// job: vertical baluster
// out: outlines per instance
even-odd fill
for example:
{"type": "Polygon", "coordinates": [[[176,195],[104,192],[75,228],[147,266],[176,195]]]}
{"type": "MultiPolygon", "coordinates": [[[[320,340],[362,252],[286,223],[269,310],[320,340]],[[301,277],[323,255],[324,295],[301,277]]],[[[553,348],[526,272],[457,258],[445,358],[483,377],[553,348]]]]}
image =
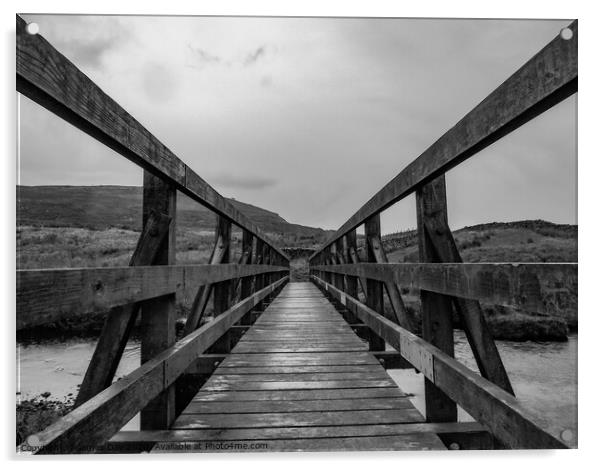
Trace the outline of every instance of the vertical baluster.
{"type": "MultiPolygon", "coordinates": [[[[253,260],[253,234],[247,230],[243,229],[242,246],[242,251],[243,253],[247,252],[248,254],[246,261],[247,264],[251,264],[253,260]]],[[[252,294],[253,282],[253,276],[246,276],[241,279],[240,300],[243,300],[252,294]]],[[[241,324],[246,325],[251,324],[251,314],[250,312],[241,317],[241,324]]]]}
{"type": "MultiPolygon", "coordinates": [[[[141,362],[144,363],[174,344],[176,340],[175,324],[176,320],[175,294],[161,297],[144,302],[141,309],[141,362]]],[[[176,189],[168,183],[146,171],[144,175],[143,204],[143,225],[147,224],[152,210],[171,218],[169,229],[155,257],[155,264],[162,265],[175,263],[176,240],[175,236],[176,220],[176,189]]],[[[166,389],[156,398],[151,401],[141,412],[141,430],[167,429],[175,418],[175,387],[172,385],[166,389]]]]}
{"type": "MultiPolygon", "coordinates": [[[[231,288],[232,280],[225,281],[214,283],[213,293],[214,297],[214,317],[219,315],[230,307],[231,288]]],[[[232,225],[230,221],[218,215],[216,231],[216,239],[223,238],[224,246],[224,253],[222,259],[222,263],[226,264],[230,262],[231,242],[231,235],[232,225]]],[[[211,348],[212,353],[230,353],[230,334],[228,330],[211,348]]]]}
{"type": "MultiPolygon", "coordinates": [[[[384,316],[383,286],[381,282],[367,278],[365,281],[366,285],[366,305],[378,313],[384,316]]],[[[378,214],[367,220],[365,224],[366,249],[367,255],[367,262],[376,262],[376,258],[368,240],[372,236],[380,236],[380,218],[378,214]]],[[[373,332],[369,336],[369,344],[371,350],[380,351],[385,350],[385,341],[373,332]]]]}

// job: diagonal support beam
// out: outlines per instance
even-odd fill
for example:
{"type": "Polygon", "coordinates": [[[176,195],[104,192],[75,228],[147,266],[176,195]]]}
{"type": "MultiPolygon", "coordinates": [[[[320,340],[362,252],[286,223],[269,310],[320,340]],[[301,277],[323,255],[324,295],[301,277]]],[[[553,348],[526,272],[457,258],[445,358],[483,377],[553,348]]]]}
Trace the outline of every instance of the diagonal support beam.
{"type": "MultiPolygon", "coordinates": [[[[412,330],[408,316],[407,310],[404,304],[399,288],[393,281],[383,282],[395,314],[396,319],[398,324],[408,330],[412,330]]],[[[386,253],[382,245],[381,236],[370,236],[367,240],[370,244],[377,263],[388,263],[386,253]]]]}
{"type": "MultiPolygon", "coordinates": [[[[468,341],[470,345],[482,376],[514,395],[513,389],[493,338],[485,319],[479,301],[453,297],[453,303],[462,320],[468,341]]],[[[446,200],[437,202],[442,208],[433,212],[423,219],[423,225],[437,258],[438,262],[450,262],[459,263],[463,262],[452,233],[447,222],[446,200]]],[[[441,176],[424,187],[422,191],[431,190],[445,197],[445,176],[441,176]]]]}
{"type": "MultiPolygon", "coordinates": [[[[111,385],[140,308],[140,302],[113,308],[109,311],[94,352],[87,369],[75,402],[75,408],[111,385]]],[[[151,210],[147,221],[139,238],[134,252],[129,262],[129,266],[140,266],[153,264],[158,254],[169,229],[171,217],[151,210]]]]}
{"type": "MultiPolygon", "coordinates": [[[[191,333],[200,325],[210,297],[213,289],[213,284],[208,284],[199,287],[184,328],[184,335],[187,335],[191,333]]],[[[211,265],[221,264],[224,258],[226,251],[226,243],[222,236],[216,233],[216,239],[210,261],[211,265]]]]}
{"type": "MultiPolygon", "coordinates": [[[[361,262],[359,258],[359,255],[357,251],[357,247],[354,245],[349,247],[349,255],[351,260],[353,264],[357,264],[361,262]]],[[[359,277],[358,276],[360,285],[365,296],[367,293],[367,287],[366,278],[364,277],[359,277]]]]}

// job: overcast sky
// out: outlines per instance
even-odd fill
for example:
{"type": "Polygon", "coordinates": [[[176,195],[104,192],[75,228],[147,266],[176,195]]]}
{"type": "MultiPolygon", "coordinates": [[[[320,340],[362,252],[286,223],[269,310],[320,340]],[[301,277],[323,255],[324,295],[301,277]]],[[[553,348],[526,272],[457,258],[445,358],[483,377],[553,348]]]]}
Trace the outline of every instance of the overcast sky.
{"type": "MultiPolygon", "coordinates": [[[[28,15],[23,18],[40,24],[40,33],[201,176],[223,194],[276,212],[290,222],[333,229],[338,227],[370,197],[554,37],[569,21],[365,19],[39,16],[28,15]]],[[[484,222],[540,218],[560,223],[576,223],[576,100],[575,95],[451,171],[447,177],[450,222],[453,228],[484,222]]],[[[20,103],[20,183],[28,185],[51,184],[86,185],[108,184],[141,185],[142,170],[22,96],[20,103]]],[[[415,201],[413,195],[382,214],[384,233],[415,227],[415,201]]]]}

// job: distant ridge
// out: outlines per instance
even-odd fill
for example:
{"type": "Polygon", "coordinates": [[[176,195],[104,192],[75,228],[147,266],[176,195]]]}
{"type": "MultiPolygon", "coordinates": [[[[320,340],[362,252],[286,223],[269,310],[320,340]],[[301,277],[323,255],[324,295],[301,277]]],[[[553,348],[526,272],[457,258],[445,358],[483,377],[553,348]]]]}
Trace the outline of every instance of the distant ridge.
{"type": "MultiPolygon", "coordinates": [[[[17,186],[17,226],[74,227],[102,230],[113,227],[137,231],[141,230],[142,204],[142,186],[132,186],[101,185],[96,186],[17,186]]],[[[322,229],[289,223],[277,213],[232,199],[228,199],[235,207],[247,216],[273,238],[286,245],[316,245],[325,240],[328,232],[322,229]]],[[[179,229],[196,231],[213,230],[216,218],[214,213],[182,194],[178,193],[177,213],[179,229]]]]}

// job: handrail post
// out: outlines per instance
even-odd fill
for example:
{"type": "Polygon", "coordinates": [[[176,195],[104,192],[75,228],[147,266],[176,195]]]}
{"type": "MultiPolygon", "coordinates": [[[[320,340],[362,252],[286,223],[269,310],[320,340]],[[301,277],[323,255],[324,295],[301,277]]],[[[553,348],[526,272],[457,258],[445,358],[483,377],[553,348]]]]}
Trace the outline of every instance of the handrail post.
{"type": "MultiPolygon", "coordinates": [[[[253,244],[253,235],[250,231],[243,229],[242,232],[242,253],[248,252],[248,256],[245,263],[252,264],[253,244]]],[[[253,276],[246,276],[241,279],[240,299],[242,300],[253,294],[253,276]]],[[[240,321],[242,325],[247,325],[251,324],[251,314],[247,313],[240,321]]]]}
{"type": "MultiPolygon", "coordinates": [[[[422,315],[422,329],[423,339],[431,343],[450,356],[454,356],[453,326],[452,321],[453,309],[450,297],[424,290],[420,291],[422,315]]],[[[439,178],[419,188],[416,192],[417,231],[420,262],[439,262],[438,256],[426,229],[427,220],[446,210],[446,194],[444,178],[439,178]]],[[[449,397],[425,377],[425,398],[426,418],[427,422],[448,422],[457,420],[457,405],[449,397]]]]}
{"type": "MultiPolygon", "coordinates": [[[[164,350],[172,346],[176,341],[176,316],[175,293],[144,302],[141,309],[141,364],[147,362],[164,350]]],[[[144,176],[143,201],[143,227],[148,223],[152,211],[168,216],[172,219],[167,233],[155,257],[155,265],[175,264],[176,244],[175,230],[176,226],[176,190],[174,186],[145,171],[144,176]]],[[[140,426],[142,430],[168,429],[175,418],[175,388],[172,384],[154,399],[141,411],[140,426]]]]}
{"type": "MultiPolygon", "coordinates": [[[[339,240],[331,245],[331,256],[334,265],[339,264],[339,240]]],[[[344,290],[344,283],[342,274],[333,274],[333,283],[336,288],[340,290],[344,290]]]]}
{"type": "MultiPolygon", "coordinates": [[[[265,242],[258,238],[256,240],[256,245],[255,264],[265,264],[264,260],[265,246],[265,242]]],[[[255,292],[259,291],[265,287],[265,277],[262,273],[255,276],[255,292]]],[[[255,311],[263,311],[263,300],[255,306],[255,311]]]]}
{"type": "MultiPolygon", "coordinates": [[[[356,230],[353,230],[346,234],[345,239],[345,245],[344,256],[346,264],[352,264],[353,262],[351,252],[351,250],[357,251],[357,239],[356,230]]],[[[345,283],[345,292],[354,298],[358,299],[358,278],[354,276],[346,276],[345,283]]]]}
{"type": "MultiPolygon", "coordinates": [[[[366,278],[366,300],[365,304],[371,309],[384,316],[383,286],[381,282],[366,278]]],[[[380,236],[380,217],[377,215],[368,219],[365,224],[366,249],[368,262],[377,262],[368,240],[372,236],[380,236]]],[[[368,337],[370,350],[379,351],[385,350],[385,341],[372,331],[368,337]]]]}
{"type": "MultiPolygon", "coordinates": [[[[231,280],[214,283],[213,293],[214,307],[214,317],[218,316],[225,311],[229,309],[230,305],[232,282],[231,280]]],[[[232,223],[225,218],[217,215],[216,240],[221,239],[223,244],[223,255],[221,263],[226,264],[230,262],[231,246],[231,239],[232,223]]],[[[228,330],[211,348],[211,353],[230,353],[230,334],[228,330]]]]}

